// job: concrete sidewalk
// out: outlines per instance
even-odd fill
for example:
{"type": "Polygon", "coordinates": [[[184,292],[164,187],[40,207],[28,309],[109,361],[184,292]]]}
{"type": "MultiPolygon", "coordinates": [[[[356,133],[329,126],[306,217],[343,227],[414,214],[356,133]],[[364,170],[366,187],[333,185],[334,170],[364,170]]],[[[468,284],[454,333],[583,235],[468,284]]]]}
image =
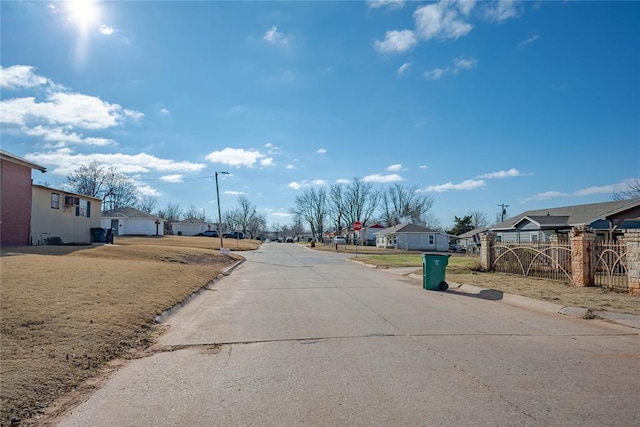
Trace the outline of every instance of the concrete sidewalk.
{"type": "MultiPolygon", "coordinates": [[[[582,307],[568,306],[535,299],[519,295],[506,293],[492,289],[452,282],[447,282],[450,288],[445,292],[471,294],[483,299],[504,302],[511,305],[515,305],[543,311],[587,319],[599,318],[614,323],[638,329],[640,329],[640,316],[631,314],[611,312],[607,311],[595,311],[582,307]]],[[[421,275],[413,273],[420,267],[401,267],[397,268],[382,268],[379,270],[393,274],[407,277],[421,282],[423,278],[421,275]]],[[[376,266],[362,263],[356,259],[348,259],[348,261],[359,263],[372,268],[376,268],[376,266]]]]}

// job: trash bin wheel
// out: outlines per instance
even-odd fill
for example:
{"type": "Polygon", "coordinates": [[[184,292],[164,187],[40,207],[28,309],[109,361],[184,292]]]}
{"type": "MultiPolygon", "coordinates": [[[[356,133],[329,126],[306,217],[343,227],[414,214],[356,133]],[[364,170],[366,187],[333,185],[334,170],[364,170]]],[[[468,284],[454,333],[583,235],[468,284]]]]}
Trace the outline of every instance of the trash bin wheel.
{"type": "Polygon", "coordinates": [[[439,284],[439,290],[443,291],[448,289],[448,285],[445,281],[441,281],[439,284]]]}

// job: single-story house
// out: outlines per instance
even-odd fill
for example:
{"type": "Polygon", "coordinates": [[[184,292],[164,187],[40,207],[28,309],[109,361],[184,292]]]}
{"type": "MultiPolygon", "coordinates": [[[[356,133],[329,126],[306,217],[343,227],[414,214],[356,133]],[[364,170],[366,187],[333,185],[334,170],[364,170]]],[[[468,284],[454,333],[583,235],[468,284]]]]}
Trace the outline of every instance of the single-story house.
{"type": "Polygon", "coordinates": [[[455,244],[459,249],[463,249],[468,252],[475,252],[480,246],[480,234],[487,232],[490,228],[484,227],[482,228],[477,228],[462,234],[457,237],[455,244]]]}
{"type": "Polygon", "coordinates": [[[362,229],[358,231],[355,231],[359,242],[361,245],[374,246],[376,245],[376,233],[385,229],[383,225],[377,223],[370,226],[362,227],[362,229]]]}
{"type": "Polygon", "coordinates": [[[143,235],[148,236],[164,234],[164,228],[165,220],[142,211],[131,207],[126,207],[122,208],[118,208],[102,212],[102,216],[101,223],[103,228],[112,228],[114,231],[114,235],[122,236],[127,235],[143,235]]]}
{"type": "Polygon", "coordinates": [[[554,208],[533,210],[527,211],[489,228],[496,234],[496,241],[506,243],[537,243],[549,242],[553,236],[562,240],[567,240],[572,227],[585,226],[595,231],[599,239],[610,239],[622,234],[623,230],[640,228],[640,199],[634,199],[554,208]]]}
{"type": "Polygon", "coordinates": [[[188,218],[181,221],[173,222],[171,224],[171,229],[175,235],[193,236],[208,230],[215,230],[218,228],[214,225],[210,224],[203,220],[196,218],[188,218]]]}
{"type": "Polygon", "coordinates": [[[65,243],[86,243],[91,242],[91,228],[100,228],[101,218],[100,214],[102,203],[101,199],[57,189],[41,185],[32,185],[31,235],[31,244],[65,243]]]}
{"type": "Polygon", "coordinates": [[[376,232],[376,247],[385,248],[391,248],[407,250],[436,251],[449,251],[448,235],[442,232],[413,224],[408,224],[404,223],[376,232]]]}
{"type": "Polygon", "coordinates": [[[46,173],[46,168],[8,152],[0,149],[0,245],[4,246],[21,245],[29,245],[31,240],[32,181],[32,170],[38,170],[42,173],[46,173]]]}

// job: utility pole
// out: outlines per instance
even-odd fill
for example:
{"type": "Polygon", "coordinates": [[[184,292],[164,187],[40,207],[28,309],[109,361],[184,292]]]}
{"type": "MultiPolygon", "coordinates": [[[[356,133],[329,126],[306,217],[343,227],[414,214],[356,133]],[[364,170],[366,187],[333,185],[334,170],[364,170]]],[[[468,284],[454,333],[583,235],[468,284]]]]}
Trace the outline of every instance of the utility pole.
{"type": "Polygon", "coordinates": [[[506,214],[507,213],[506,208],[510,206],[507,204],[498,204],[497,206],[501,207],[501,211],[500,215],[501,219],[500,222],[503,222],[506,214]]]}
{"type": "Polygon", "coordinates": [[[216,171],[215,173],[216,191],[217,198],[218,212],[218,220],[219,218],[218,227],[218,232],[220,240],[220,250],[224,249],[223,248],[223,237],[221,225],[221,212],[219,196],[218,178],[218,174],[229,174],[229,172],[220,172],[216,171]]]}

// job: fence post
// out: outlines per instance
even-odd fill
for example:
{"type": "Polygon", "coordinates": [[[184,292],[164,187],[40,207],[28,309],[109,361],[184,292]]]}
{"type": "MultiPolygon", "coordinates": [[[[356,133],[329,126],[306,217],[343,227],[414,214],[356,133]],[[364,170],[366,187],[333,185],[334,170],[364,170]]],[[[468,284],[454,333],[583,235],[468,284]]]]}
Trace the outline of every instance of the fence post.
{"type": "Polygon", "coordinates": [[[629,294],[640,295],[640,230],[627,230],[624,235],[623,241],[626,245],[627,254],[626,255],[628,282],[628,290],[629,294]]]}
{"type": "Polygon", "coordinates": [[[487,232],[480,234],[480,258],[481,268],[486,271],[490,271],[492,267],[493,263],[495,259],[495,233],[487,232]]]}
{"type": "Polygon", "coordinates": [[[594,245],[595,239],[595,234],[582,227],[575,227],[572,231],[570,240],[571,244],[572,282],[574,286],[581,287],[590,286],[594,284],[595,266],[593,262],[594,245]]]}

